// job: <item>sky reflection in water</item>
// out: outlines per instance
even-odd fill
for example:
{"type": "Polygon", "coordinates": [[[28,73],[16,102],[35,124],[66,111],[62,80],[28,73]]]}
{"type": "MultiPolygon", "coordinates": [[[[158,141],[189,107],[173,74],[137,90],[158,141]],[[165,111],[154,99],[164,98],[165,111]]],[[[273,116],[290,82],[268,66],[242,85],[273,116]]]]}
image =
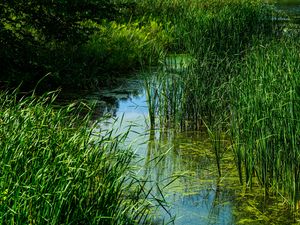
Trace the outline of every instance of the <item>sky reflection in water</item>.
{"type": "MultiPolygon", "coordinates": [[[[130,128],[129,134],[125,144],[126,146],[131,145],[136,152],[141,157],[137,164],[143,168],[139,174],[144,177],[149,177],[151,184],[155,186],[153,193],[156,197],[161,198],[160,190],[162,190],[164,197],[169,204],[169,212],[172,216],[176,216],[174,224],[234,224],[232,213],[232,204],[229,202],[233,195],[227,191],[222,187],[218,186],[216,168],[211,150],[210,142],[207,135],[203,132],[195,132],[177,133],[173,131],[163,132],[158,131],[150,132],[148,124],[148,110],[145,95],[143,91],[136,92],[135,95],[128,94],[126,98],[122,96],[118,98],[114,91],[105,93],[107,98],[110,94],[117,99],[112,118],[100,124],[101,129],[109,129],[113,126],[116,130],[115,135],[119,134],[130,128]]],[[[171,218],[167,211],[162,210],[158,213],[160,216],[159,221],[168,222],[171,218]]],[[[105,112],[110,112],[110,109],[106,109],[105,112]]]]}

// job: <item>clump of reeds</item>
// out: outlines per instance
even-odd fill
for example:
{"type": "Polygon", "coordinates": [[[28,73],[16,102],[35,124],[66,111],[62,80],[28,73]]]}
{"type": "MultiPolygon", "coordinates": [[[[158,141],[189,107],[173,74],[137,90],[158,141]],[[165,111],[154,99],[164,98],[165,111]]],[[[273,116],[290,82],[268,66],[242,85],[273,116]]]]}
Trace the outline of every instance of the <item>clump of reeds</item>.
{"type": "Polygon", "coordinates": [[[208,52],[213,52],[224,55],[224,53],[239,54],[244,50],[245,46],[249,44],[253,35],[257,35],[262,33],[266,33],[270,34],[274,32],[274,24],[272,20],[275,16],[275,12],[272,7],[261,0],[229,0],[224,1],[214,0],[205,1],[189,0],[185,0],[181,1],[173,0],[164,1],[160,0],[150,1],[148,0],[138,1],[138,7],[145,15],[163,22],[166,30],[170,32],[170,24],[172,28],[171,33],[174,39],[173,46],[170,50],[178,53],[183,52],[194,53],[202,56],[208,52]]]}
{"type": "Polygon", "coordinates": [[[48,94],[37,99],[33,97],[19,98],[16,94],[0,93],[0,100],[0,220],[0,224],[127,224],[144,223],[149,215],[150,205],[147,198],[150,192],[144,192],[145,185],[135,177],[131,163],[133,156],[132,150],[119,148],[118,142],[123,136],[113,137],[110,132],[97,134],[93,132],[88,116],[84,117],[78,115],[82,108],[75,105],[71,105],[56,110],[52,105],[54,98],[53,94],[48,94]]]}
{"type": "MultiPolygon", "coordinates": [[[[271,6],[266,5],[261,1],[244,1],[212,1],[206,2],[182,1],[189,6],[173,17],[170,21],[176,21],[173,32],[177,45],[174,49],[181,50],[194,60],[188,70],[178,73],[174,72],[168,75],[164,72],[160,74],[159,87],[156,91],[156,104],[161,126],[175,126],[182,130],[189,129],[201,129],[204,123],[211,134],[218,166],[223,152],[220,148],[220,139],[229,127],[232,134],[234,152],[241,181],[245,180],[250,185],[254,174],[267,191],[270,187],[285,191],[295,203],[298,198],[296,194],[299,188],[298,154],[297,147],[298,139],[297,98],[298,82],[295,77],[297,73],[298,63],[297,47],[290,48],[280,42],[276,48],[277,41],[265,48],[260,47],[271,41],[282,27],[278,27],[274,19],[274,12],[271,6]],[[296,164],[288,164],[286,159],[293,159],[296,164]],[[259,44],[255,41],[259,39],[263,39],[259,44]]],[[[166,10],[165,19],[170,17],[171,10],[166,10]]],[[[159,5],[164,5],[163,1],[155,1],[159,5]]],[[[174,6],[182,3],[174,1],[174,6]]]]}
{"type": "Polygon", "coordinates": [[[270,43],[266,44],[259,43],[251,49],[241,67],[239,75],[232,79],[230,88],[231,92],[231,101],[230,105],[232,138],[234,142],[234,150],[241,180],[251,185],[255,177],[265,189],[266,194],[271,190],[279,192],[286,197],[296,206],[297,201],[299,201],[300,157],[299,145],[300,129],[300,63],[300,45],[298,41],[284,39],[282,40],[275,40],[270,43]]]}
{"type": "MultiPolygon", "coordinates": [[[[186,52],[186,56],[193,59],[188,68],[180,72],[172,71],[171,75],[167,76],[165,72],[159,74],[166,79],[160,79],[159,104],[161,118],[166,121],[170,121],[176,125],[180,124],[181,129],[199,129],[203,124],[203,119],[207,125],[228,117],[228,96],[226,84],[232,76],[236,75],[236,66],[243,58],[248,48],[250,48],[256,38],[260,37],[266,39],[271,37],[275,33],[274,29],[275,25],[272,20],[273,12],[272,7],[266,5],[261,1],[257,0],[251,1],[238,0],[226,1],[171,1],[167,2],[157,0],[153,4],[153,8],[160,6],[164,12],[161,20],[168,21],[173,25],[172,33],[174,42],[173,50],[186,52]],[[184,9],[179,13],[171,14],[169,8],[177,6],[184,9]],[[224,114],[217,113],[223,110],[224,114]]],[[[149,3],[146,1],[142,1],[144,8],[149,3]]],[[[151,15],[159,17],[153,10],[151,15]]]]}

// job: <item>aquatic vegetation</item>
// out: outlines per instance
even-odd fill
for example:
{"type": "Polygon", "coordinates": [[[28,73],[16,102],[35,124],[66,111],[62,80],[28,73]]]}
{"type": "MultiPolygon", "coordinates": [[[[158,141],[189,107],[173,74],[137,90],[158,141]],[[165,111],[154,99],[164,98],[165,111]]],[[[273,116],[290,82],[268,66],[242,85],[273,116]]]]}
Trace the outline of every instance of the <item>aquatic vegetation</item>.
{"type": "Polygon", "coordinates": [[[230,106],[232,139],[234,143],[234,149],[239,170],[244,177],[243,181],[251,185],[253,179],[257,179],[267,192],[272,190],[278,192],[287,197],[295,206],[299,199],[298,193],[299,189],[299,140],[300,129],[299,124],[300,115],[299,102],[299,75],[300,67],[299,42],[292,40],[282,39],[284,40],[275,40],[268,44],[263,44],[254,46],[247,56],[240,72],[239,75],[232,79],[230,84],[231,100],[230,106]]]}
{"type": "MultiPolygon", "coordinates": [[[[207,2],[191,1],[172,1],[176,6],[179,5],[185,9],[180,13],[175,13],[170,16],[167,12],[165,20],[170,20],[174,27],[172,34],[177,45],[173,50],[186,52],[186,58],[192,59],[188,66],[180,73],[177,71],[171,71],[172,75],[166,76],[163,71],[159,74],[167,79],[160,79],[160,89],[158,91],[161,103],[159,103],[161,117],[172,120],[176,127],[180,124],[181,129],[198,129],[203,125],[202,121],[204,120],[206,124],[210,126],[218,121],[223,123],[227,115],[223,114],[221,119],[220,111],[227,109],[228,96],[227,96],[226,84],[232,74],[236,74],[238,69],[236,65],[240,59],[242,60],[249,47],[254,43],[256,39],[263,38],[264,40],[271,38],[277,28],[272,19],[274,12],[271,6],[266,5],[259,1],[211,1],[207,2]]],[[[165,5],[161,1],[155,1],[154,6],[162,4],[165,5]]],[[[161,71],[165,70],[164,66],[161,71]]]]}
{"type": "MultiPolygon", "coordinates": [[[[120,0],[107,2],[118,7],[110,11],[106,8],[101,9],[109,15],[94,19],[95,12],[74,16],[72,12],[54,11],[60,15],[59,28],[47,34],[41,31],[56,27],[54,25],[34,27],[30,18],[31,9],[27,8],[21,16],[17,10],[22,4],[9,3],[1,10],[0,26],[6,30],[0,34],[2,44],[10,46],[0,53],[3,59],[1,65],[5,66],[3,76],[9,76],[8,82],[25,82],[42,87],[52,84],[78,86],[97,86],[118,75],[140,68],[155,71],[153,77],[146,76],[144,82],[147,98],[151,130],[158,127],[162,130],[172,128],[176,131],[207,130],[212,146],[209,159],[214,158],[215,162],[208,165],[213,165],[219,176],[223,176],[224,162],[232,166],[234,158],[241,184],[251,187],[259,183],[266,195],[277,193],[285,198],[295,208],[299,208],[300,174],[299,134],[300,62],[298,33],[294,28],[299,25],[287,25],[277,20],[277,13],[273,7],[260,0],[211,0],[207,1],[187,0],[120,0]],[[41,80],[45,74],[52,74],[41,80]],[[232,150],[231,159],[227,154],[232,150]]],[[[19,99],[16,94],[1,93],[0,98],[0,168],[0,223],[105,224],[122,224],[143,223],[147,220],[153,204],[148,200],[152,190],[145,189],[147,181],[141,181],[135,176],[131,167],[132,152],[118,145],[129,133],[114,137],[111,132],[96,134],[91,126],[89,118],[76,116],[83,109],[72,105],[57,110],[51,105],[55,99],[51,94],[38,99],[31,97],[19,99]]],[[[258,217],[260,211],[254,206],[249,209],[258,217]]],[[[54,21],[49,9],[47,15],[49,24],[54,21]]],[[[216,186],[216,200],[220,186],[219,182],[216,186]]],[[[157,158],[162,153],[154,147],[157,158]]],[[[44,20],[38,19],[39,25],[43,25],[44,20]]],[[[158,185],[156,191],[162,193],[158,185]]],[[[40,3],[33,10],[38,10],[40,3]]]]}
{"type": "Polygon", "coordinates": [[[180,21],[174,30],[179,32],[183,41],[175,38],[193,60],[188,69],[182,72],[174,71],[170,74],[162,69],[159,80],[156,114],[160,117],[160,126],[173,127],[181,130],[192,129],[202,129],[204,124],[208,130],[215,148],[216,165],[220,165],[223,148],[218,141],[226,138],[232,141],[232,148],[241,182],[244,182],[251,187],[255,179],[264,189],[266,195],[273,193],[279,193],[289,199],[289,203],[297,208],[299,200],[299,152],[298,148],[299,140],[299,63],[299,41],[292,36],[283,34],[284,27],[271,18],[276,14],[272,8],[259,1],[252,1],[247,3],[243,1],[225,1],[209,9],[193,7],[192,3],[189,9],[175,17],[174,21],[180,21]]]}
{"type": "Polygon", "coordinates": [[[97,133],[93,132],[88,116],[84,117],[77,115],[85,108],[73,104],[56,110],[52,104],[55,98],[53,94],[47,94],[39,98],[31,97],[21,98],[14,94],[6,93],[0,93],[0,135],[1,139],[0,146],[1,150],[0,155],[0,224],[45,224],[132,224],[145,222],[148,218],[152,205],[145,187],[146,181],[141,181],[135,177],[131,163],[134,156],[130,149],[122,149],[119,145],[123,136],[113,137],[109,131],[105,133],[97,133]]]}

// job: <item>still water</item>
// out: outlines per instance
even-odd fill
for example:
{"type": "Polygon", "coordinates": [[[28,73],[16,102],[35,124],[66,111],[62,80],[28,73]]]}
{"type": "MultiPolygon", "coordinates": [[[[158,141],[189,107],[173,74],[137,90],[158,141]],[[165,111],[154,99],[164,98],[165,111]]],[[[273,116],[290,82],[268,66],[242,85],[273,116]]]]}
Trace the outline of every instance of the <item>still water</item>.
{"type": "MultiPolygon", "coordinates": [[[[143,79],[132,77],[134,78],[120,80],[111,88],[103,89],[93,93],[88,92],[84,94],[83,99],[97,103],[94,118],[98,119],[106,115],[106,119],[100,119],[97,130],[114,129],[114,135],[129,131],[125,145],[130,146],[136,152],[137,158],[135,162],[140,177],[147,178],[149,185],[153,187],[152,192],[153,197],[161,201],[163,206],[156,210],[154,224],[160,224],[196,225],[209,224],[300,224],[299,216],[292,214],[285,199],[279,196],[263,197],[263,190],[254,186],[251,191],[239,183],[237,172],[228,143],[224,140],[223,147],[223,153],[221,161],[221,176],[218,176],[216,161],[213,153],[211,141],[205,130],[194,132],[180,132],[173,130],[150,130],[146,98],[143,79]]],[[[276,7],[280,10],[286,12],[290,18],[296,21],[300,14],[300,3],[296,1],[277,1],[276,7]]],[[[166,63],[166,69],[184,68],[191,59],[180,56],[166,63]]]]}
{"type": "Polygon", "coordinates": [[[129,79],[123,79],[112,88],[103,89],[93,93],[86,93],[82,98],[96,103],[95,119],[108,115],[106,119],[101,119],[98,125],[98,130],[114,129],[114,136],[129,130],[128,136],[125,142],[126,147],[130,146],[136,153],[137,157],[135,163],[139,177],[145,178],[152,189],[152,197],[162,202],[163,207],[159,207],[155,212],[154,224],[200,225],[207,224],[297,224],[297,219],[291,214],[287,204],[282,198],[271,197],[263,198],[263,190],[255,187],[250,191],[239,183],[237,172],[232,157],[228,143],[224,141],[224,153],[221,160],[221,177],[218,176],[217,166],[210,139],[205,130],[194,132],[180,132],[173,130],[166,130],[162,131],[158,129],[150,131],[149,127],[148,109],[143,80],[134,77],[129,79]]]}

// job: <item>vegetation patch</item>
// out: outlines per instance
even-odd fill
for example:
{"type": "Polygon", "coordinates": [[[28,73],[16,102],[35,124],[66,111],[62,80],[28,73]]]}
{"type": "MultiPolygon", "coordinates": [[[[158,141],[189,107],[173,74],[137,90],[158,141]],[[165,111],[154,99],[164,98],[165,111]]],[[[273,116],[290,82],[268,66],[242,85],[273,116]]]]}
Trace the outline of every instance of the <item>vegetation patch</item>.
{"type": "Polygon", "coordinates": [[[38,99],[31,97],[18,99],[15,94],[1,93],[0,98],[0,139],[1,156],[0,165],[0,224],[7,224],[135,224],[146,220],[152,207],[143,185],[135,177],[131,163],[134,156],[131,150],[118,147],[122,137],[113,138],[109,133],[96,133],[92,131],[90,121],[88,117],[81,118],[77,116],[82,108],[73,104],[58,110],[51,105],[54,100],[53,94],[47,94],[38,99]]]}

